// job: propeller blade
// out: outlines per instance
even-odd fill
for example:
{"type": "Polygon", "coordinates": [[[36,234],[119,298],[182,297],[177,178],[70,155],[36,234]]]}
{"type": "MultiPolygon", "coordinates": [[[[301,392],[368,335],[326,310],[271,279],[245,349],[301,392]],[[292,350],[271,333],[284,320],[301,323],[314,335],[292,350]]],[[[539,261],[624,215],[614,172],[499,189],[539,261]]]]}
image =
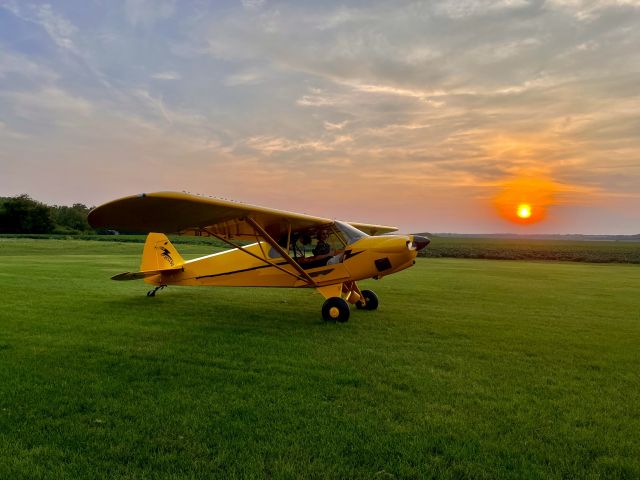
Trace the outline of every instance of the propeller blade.
{"type": "Polygon", "coordinates": [[[429,238],[417,235],[413,235],[413,244],[415,248],[415,249],[419,251],[423,249],[430,243],[430,239],[429,238]]]}

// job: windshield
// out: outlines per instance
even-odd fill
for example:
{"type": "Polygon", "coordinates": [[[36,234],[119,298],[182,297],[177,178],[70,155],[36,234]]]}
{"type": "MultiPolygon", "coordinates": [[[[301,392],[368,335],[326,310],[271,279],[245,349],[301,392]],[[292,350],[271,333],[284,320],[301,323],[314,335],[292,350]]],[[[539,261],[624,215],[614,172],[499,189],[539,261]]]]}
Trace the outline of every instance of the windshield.
{"type": "Polygon", "coordinates": [[[368,236],[367,234],[348,224],[340,221],[335,221],[335,225],[340,232],[349,246],[359,240],[368,236]]]}
{"type": "MultiPolygon", "coordinates": [[[[338,252],[343,250],[347,246],[352,244],[368,235],[349,224],[335,220],[335,230],[328,226],[316,227],[292,233],[288,246],[287,242],[288,239],[286,235],[282,237],[278,240],[278,244],[294,258],[322,255],[320,252],[328,249],[329,252],[338,252]]],[[[271,258],[277,258],[281,255],[272,247],[267,254],[271,258]]]]}

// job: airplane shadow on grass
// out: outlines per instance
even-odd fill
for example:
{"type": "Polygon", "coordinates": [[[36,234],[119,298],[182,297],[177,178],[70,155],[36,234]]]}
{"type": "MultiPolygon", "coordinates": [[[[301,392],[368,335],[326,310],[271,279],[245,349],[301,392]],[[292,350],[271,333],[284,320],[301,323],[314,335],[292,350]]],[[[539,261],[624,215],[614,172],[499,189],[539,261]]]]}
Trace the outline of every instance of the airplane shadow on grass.
{"type": "MultiPolygon", "coordinates": [[[[310,291],[290,292],[283,299],[276,289],[267,289],[256,298],[251,289],[218,287],[214,289],[207,289],[211,294],[183,289],[179,291],[159,291],[155,297],[147,297],[144,289],[134,295],[128,294],[109,297],[102,305],[115,316],[125,315],[135,321],[146,323],[176,321],[203,324],[245,327],[254,325],[263,327],[270,326],[286,327],[288,331],[299,329],[307,329],[312,326],[336,325],[332,322],[325,322],[318,313],[317,306],[322,297],[310,291]]],[[[376,314],[374,312],[358,312],[364,315],[376,314]]]]}

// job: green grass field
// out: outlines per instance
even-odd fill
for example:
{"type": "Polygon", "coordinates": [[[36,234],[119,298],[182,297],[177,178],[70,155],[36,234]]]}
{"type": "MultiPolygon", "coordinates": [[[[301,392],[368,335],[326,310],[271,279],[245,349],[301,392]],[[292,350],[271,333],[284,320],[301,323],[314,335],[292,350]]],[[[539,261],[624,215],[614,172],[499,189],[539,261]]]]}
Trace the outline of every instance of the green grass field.
{"type": "MultiPolygon", "coordinates": [[[[423,258],[411,269],[379,281],[362,282],[380,295],[378,312],[353,311],[347,324],[324,324],[319,313],[323,298],[309,290],[169,287],[148,299],[144,282],[111,282],[110,275],[137,268],[142,245],[110,242],[2,239],[0,249],[0,479],[75,478],[597,478],[640,478],[640,266],[624,265],[423,258]]],[[[208,253],[204,245],[179,245],[186,257],[208,253]]]]}

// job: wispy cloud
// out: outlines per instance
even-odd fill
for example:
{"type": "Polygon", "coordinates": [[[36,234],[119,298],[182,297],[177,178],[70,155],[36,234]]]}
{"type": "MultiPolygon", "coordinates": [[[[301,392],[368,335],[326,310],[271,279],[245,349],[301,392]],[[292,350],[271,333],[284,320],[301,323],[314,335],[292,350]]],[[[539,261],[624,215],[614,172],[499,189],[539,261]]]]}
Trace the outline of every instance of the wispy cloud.
{"type": "Polygon", "coordinates": [[[264,79],[264,74],[259,72],[253,71],[245,71],[230,75],[224,80],[224,84],[231,87],[235,86],[254,85],[261,83],[264,79]]]}
{"type": "Polygon", "coordinates": [[[252,11],[257,11],[261,9],[266,3],[266,0],[241,0],[242,5],[245,10],[252,11]]]}
{"type": "Polygon", "coordinates": [[[10,75],[15,75],[32,81],[36,81],[52,82],[59,78],[59,75],[49,68],[29,59],[25,55],[13,52],[5,51],[0,50],[0,78],[5,78],[10,75]]]}
{"type": "Polygon", "coordinates": [[[175,11],[175,0],[125,0],[124,7],[125,17],[130,24],[135,27],[141,26],[148,27],[161,20],[167,19],[173,15],[175,11]]]}
{"type": "Polygon", "coordinates": [[[312,140],[308,139],[299,141],[280,137],[260,136],[248,138],[246,145],[262,154],[269,155],[285,152],[299,152],[303,151],[320,152],[327,152],[335,150],[336,146],[351,140],[350,136],[336,136],[330,139],[318,139],[312,140]]]}
{"type": "Polygon", "coordinates": [[[46,4],[35,8],[36,17],[52,39],[58,46],[71,50],[75,50],[75,46],[72,38],[77,29],[71,22],[62,16],[54,12],[51,5],[46,4]]]}
{"type": "Polygon", "coordinates": [[[15,109],[14,113],[19,116],[30,118],[35,115],[37,116],[46,115],[47,118],[54,120],[57,115],[62,114],[69,113],[80,117],[84,117],[90,114],[93,108],[92,104],[88,101],[80,97],[73,96],[62,90],[54,87],[49,87],[38,91],[20,92],[0,92],[0,97],[11,102],[15,109]]]}
{"type": "Polygon", "coordinates": [[[5,123],[0,121],[0,138],[3,137],[6,139],[19,140],[24,140],[29,139],[30,135],[23,133],[17,132],[8,127],[5,123]]]}
{"type": "Polygon", "coordinates": [[[333,123],[325,120],[324,125],[325,129],[331,131],[337,130],[341,130],[346,126],[348,122],[346,121],[333,123]]]}
{"type": "Polygon", "coordinates": [[[22,20],[36,24],[43,28],[56,45],[60,47],[71,51],[75,51],[76,47],[73,40],[73,36],[77,32],[77,28],[66,18],[53,10],[52,6],[48,4],[36,5],[27,4],[27,5],[13,1],[8,1],[1,6],[22,20]]]}
{"type": "Polygon", "coordinates": [[[163,72],[158,72],[151,75],[151,78],[158,80],[165,80],[169,81],[174,80],[178,80],[182,77],[181,76],[180,74],[174,71],[167,71],[163,72]]]}

